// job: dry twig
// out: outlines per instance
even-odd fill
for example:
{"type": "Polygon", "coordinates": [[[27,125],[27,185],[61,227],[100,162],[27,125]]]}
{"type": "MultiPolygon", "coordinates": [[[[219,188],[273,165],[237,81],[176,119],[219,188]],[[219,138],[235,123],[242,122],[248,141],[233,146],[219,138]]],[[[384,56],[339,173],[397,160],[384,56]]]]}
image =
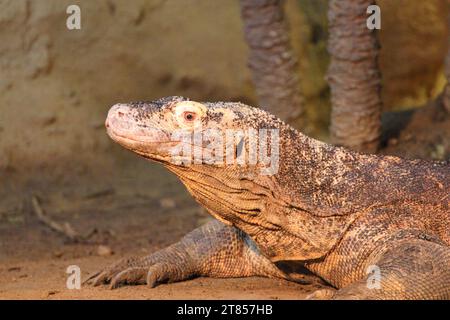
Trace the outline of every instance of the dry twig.
{"type": "Polygon", "coordinates": [[[45,214],[45,212],[41,206],[39,201],[36,196],[32,196],[31,200],[34,212],[40,221],[46,225],[51,229],[63,235],[71,241],[76,242],[80,241],[85,239],[76,232],[68,222],[61,224],[53,220],[45,214]]]}

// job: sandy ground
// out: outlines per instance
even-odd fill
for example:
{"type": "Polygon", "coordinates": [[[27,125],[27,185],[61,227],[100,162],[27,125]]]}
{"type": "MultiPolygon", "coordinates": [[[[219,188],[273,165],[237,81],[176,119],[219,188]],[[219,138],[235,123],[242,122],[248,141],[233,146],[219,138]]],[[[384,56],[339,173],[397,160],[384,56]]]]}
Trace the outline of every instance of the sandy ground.
{"type": "Polygon", "coordinates": [[[250,278],[220,279],[200,278],[182,282],[162,285],[151,289],[145,286],[124,287],[114,290],[109,290],[106,286],[96,287],[83,286],[80,290],[67,290],[65,269],[68,265],[77,264],[86,272],[93,272],[100,266],[113,262],[115,258],[87,257],[82,258],[64,259],[57,261],[40,261],[5,265],[6,270],[2,272],[9,275],[0,282],[0,298],[5,299],[302,299],[307,294],[320,286],[307,286],[281,280],[254,277],[250,278]]]}
{"type": "MultiPolygon", "coordinates": [[[[80,267],[82,280],[96,271],[123,257],[133,255],[144,255],[164,247],[176,241],[186,233],[210,219],[190,197],[176,178],[157,165],[148,163],[115,146],[111,152],[112,163],[103,163],[86,167],[71,163],[71,168],[44,168],[40,171],[24,175],[14,168],[1,172],[0,205],[0,299],[301,299],[314,290],[326,286],[315,276],[298,274],[312,281],[309,286],[286,281],[253,277],[249,278],[221,279],[200,278],[178,283],[161,285],[153,289],[142,286],[125,287],[110,291],[106,286],[96,288],[84,286],[79,290],[70,290],[66,288],[67,267],[74,264],[80,267]],[[71,243],[63,236],[54,232],[38,220],[31,204],[31,195],[36,195],[47,215],[59,223],[69,223],[78,233],[89,236],[89,243],[71,243]]],[[[450,155],[450,117],[445,115],[442,110],[426,109],[403,121],[403,130],[389,139],[383,153],[393,154],[432,159],[448,159],[450,155]]]]}
{"type": "MultiPolygon", "coordinates": [[[[0,299],[269,299],[300,299],[321,285],[303,285],[281,280],[258,278],[217,279],[201,278],[179,283],[161,285],[153,289],[142,286],[125,287],[110,291],[106,285],[94,288],[84,284],[80,290],[69,290],[66,286],[68,266],[79,265],[82,280],[102,268],[126,256],[145,255],[171,244],[193,229],[211,219],[195,202],[176,178],[159,165],[149,163],[119,149],[119,163],[112,167],[121,166],[121,171],[108,172],[108,164],[94,172],[89,169],[81,175],[62,176],[55,182],[51,174],[40,174],[40,179],[32,180],[27,179],[26,185],[18,187],[13,183],[3,192],[0,225],[0,299]],[[53,231],[38,219],[30,202],[33,195],[37,196],[46,215],[61,224],[68,223],[78,233],[84,235],[91,234],[87,243],[73,243],[64,236],[53,231]]],[[[2,176],[2,181],[18,181],[22,179],[13,171],[2,176]]]]}

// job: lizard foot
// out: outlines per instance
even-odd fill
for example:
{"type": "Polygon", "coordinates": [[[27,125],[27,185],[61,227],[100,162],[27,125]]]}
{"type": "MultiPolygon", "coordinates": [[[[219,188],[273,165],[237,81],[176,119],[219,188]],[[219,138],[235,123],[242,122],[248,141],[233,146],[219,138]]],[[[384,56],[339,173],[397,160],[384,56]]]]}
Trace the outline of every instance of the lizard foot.
{"type": "Polygon", "coordinates": [[[161,283],[171,282],[189,278],[193,273],[189,271],[188,267],[183,272],[180,268],[182,264],[163,262],[158,262],[153,255],[147,257],[137,258],[134,257],[121,260],[116,263],[89,277],[84,283],[94,286],[98,286],[104,284],[109,284],[109,289],[115,289],[125,285],[148,285],[151,289],[161,283]]]}
{"type": "Polygon", "coordinates": [[[150,287],[154,287],[159,284],[185,280],[198,276],[223,277],[221,278],[234,277],[261,276],[289,279],[287,275],[268,259],[260,253],[252,241],[238,229],[223,224],[217,221],[213,221],[187,234],[179,242],[145,257],[133,257],[124,259],[89,277],[84,283],[96,286],[109,283],[112,290],[124,285],[137,285],[146,284],[150,287]]]}
{"type": "Polygon", "coordinates": [[[132,257],[120,260],[112,265],[92,275],[86,280],[82,284],[88,284],[94,286],[98,286],[103,284],[112,283],[110,284],[117,283],[117,280],[121,279],[125,279],[125,275],[127,274],[129,279],[127,283],[131,284],[134,283],[138,284],[139,276],[138,278],[136,272],[132,273],[131,271],[131,270],[142,269],[142,267],[137,267],[143,259],[136,257],[132,257]],[[133,273],[134,277],[132,282],[131,276],[133,273]],[[122,276],[119,279],[118,276],[122,276]]]}

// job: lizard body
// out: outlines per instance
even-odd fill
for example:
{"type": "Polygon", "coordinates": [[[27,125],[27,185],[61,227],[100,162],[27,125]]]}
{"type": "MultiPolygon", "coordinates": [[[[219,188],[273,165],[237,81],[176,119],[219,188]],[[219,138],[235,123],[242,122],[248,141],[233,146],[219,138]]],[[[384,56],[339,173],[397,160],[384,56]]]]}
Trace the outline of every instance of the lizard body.
{"type": "MultiPolygon", "coordinates": [[[[179,242],[148,257],[123,260],[93,276],[90,280],[95,284],[110,282],[112,287],[128,284],[148,283],[151,287],[162,282],[178,281],[196,276],[235,277],[257,275],[290,279],[273,262],[291,260],[302,262],[309,270],[323,278],[338,290],[323,293],[329,298],[392,299],[437,298],[450,299],[450,167],[448,163],[401,159],[397,157],[361,154],[309,138],[265,111],[239,103],[197,103],[181,97],[169,97],[151,102],[119,104],[111,108],[106,123],[109,136],[126,148],[144,157],[161,163],[180,178],[194,198],[217,220],[191,232],[179,242]],[[190,133],[214,129],[220,131],[273,129],[279,133],[279,140],[263,137],[269,148],[278,142],[278,150],[270,153],[279,157],[277,170],[272,174],[261,174],[262,163],[229,163],[181,158],[173,153],[174,148],[181,140],[174,141],[173,133],[180,130],[190,133]],[[374,287],[368,285],[374,267],[379,283],[374,287]]],[[[248,157],[251,148],[250,137],[244,134],[240,144],[241,150],[233,149],[235,158],[243,152],[248,157]]],[[[193,138],[188,144],[195,151],[206,152],[205,142],[193,138]]],[[[214,150],[215,155],[229,156],[229,149],[214,150]]],[[[320,292],[310,298],[321,298],[320,292]]]]}

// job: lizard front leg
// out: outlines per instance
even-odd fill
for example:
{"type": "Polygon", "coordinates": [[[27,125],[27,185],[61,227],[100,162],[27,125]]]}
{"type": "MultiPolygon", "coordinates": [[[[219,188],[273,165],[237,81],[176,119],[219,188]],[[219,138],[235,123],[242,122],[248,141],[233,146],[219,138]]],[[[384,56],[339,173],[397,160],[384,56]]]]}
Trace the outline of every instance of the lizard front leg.
{"type": "MultiPolygon", "coordinates": [[[[391,243],[390,248],[367,264],[379,267],[379,273],[372,274],[341,289],[334,292],[330,291],[326,298],[337,299],[444,299],[450,299],[450,248],[446,245],[428,241],[416,239],[409,239],[398,242],[391,243]],[[379,281],[378,285],[374,285],[375,281],[379,281]]],[[[309,298],[320,298],[320,295],[313,293],[309,298]]]]}
{"type": "Polygon", "coordinates": [[[221,277],[236,277],[259,276],[274,277],[288,279],[287,275],[275,266],[271,261],[261,254],[253,241],[244,233],[238,229],[215,220],[208,223],[194,230],[182,238],[179,242],[145,257],[124,259],[90,277],[86,282],[95,286],[101,284],[110,283],[110,288],[116,288],[123,285],[138,284],[146,284],[153,287],[160,283],[180,281],[198,276],[221,277]]]}

